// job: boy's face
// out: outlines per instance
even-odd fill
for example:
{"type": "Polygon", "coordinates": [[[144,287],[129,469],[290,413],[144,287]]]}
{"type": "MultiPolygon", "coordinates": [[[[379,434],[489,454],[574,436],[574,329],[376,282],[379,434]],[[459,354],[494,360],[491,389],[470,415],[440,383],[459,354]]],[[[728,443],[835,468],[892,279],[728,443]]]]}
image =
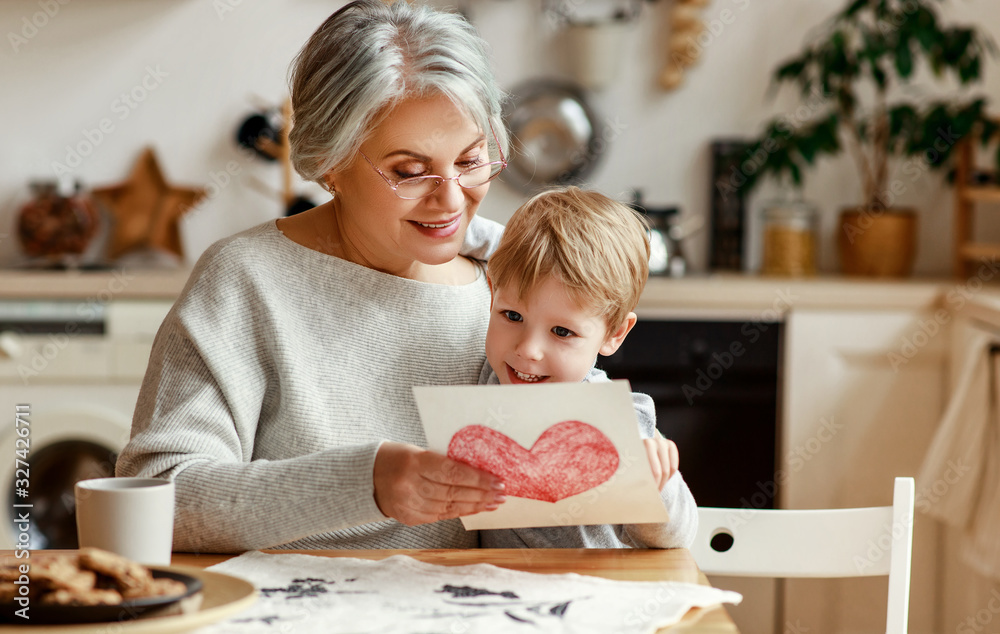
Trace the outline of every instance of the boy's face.
{"type": "Polygon", "coordinates": [[[513,289],[493,287],[491,313],[486,342],[487,359],[502,384],[528,384],[544,382],[579,382],[584,379],[598,354],[609,355],[615,352],[635,322],[635,315],[630,313],[628,322],[611,334],[604,319],[593,311],[579,306],[568,293],[563,283],[556,277],[550,276],[540,282],[522,301],[513,289]]]}

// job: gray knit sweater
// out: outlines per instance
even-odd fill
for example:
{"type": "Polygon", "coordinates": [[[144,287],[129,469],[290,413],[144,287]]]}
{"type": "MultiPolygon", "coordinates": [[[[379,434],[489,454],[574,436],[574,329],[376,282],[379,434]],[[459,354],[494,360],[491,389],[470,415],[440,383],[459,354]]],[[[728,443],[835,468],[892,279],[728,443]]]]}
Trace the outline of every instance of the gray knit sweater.
{"type": "Polygon", "coordinates": [[[214,244],[199,260],[188,282],[157,334],[133,419],[131,439],[117,461],[118,476],[165,476],[176,480],[175,548],[182,551],[233,552],[284,545],[289,548],[476,548],[478,535],[464,530],[459,519],[409,527],[383,516],[374,502],[372,473],[376,452],[383,439],[427,446],[411,388],[416,385],[476,384],[483,362],[490,301],[485,275],[465,286],[428,284],[386,274],[308,249],[283,236],[272,220],[214,244]]]}

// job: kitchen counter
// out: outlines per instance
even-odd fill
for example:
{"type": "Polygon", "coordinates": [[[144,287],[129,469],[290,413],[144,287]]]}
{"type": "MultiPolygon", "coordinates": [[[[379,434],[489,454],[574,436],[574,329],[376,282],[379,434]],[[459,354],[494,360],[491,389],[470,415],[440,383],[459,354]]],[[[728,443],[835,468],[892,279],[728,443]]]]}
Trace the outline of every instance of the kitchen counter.
{"type": "Polygon", "coordinates": [[[665,318],[710,318],[714,316],[772,321],[781,318],[789,309],[840,309],[895,310],[932,309],[943,306],[948,293],[957,287],[950,278],[920,278],[893,280],[835,276],[820,276],[808,278],[767,277],[749,274],[712,274],[679,278],[650,277],[636,312],[642,318],[660,317],[665,318]]]}
{"type": "Polygon", "coordinates": [[[963,315],[973,318],[990,325],[997,329],[1000,329],[1000,288],[994,288],[990,287],[984,289],[972,296],[966,304],[958,307],[961,311],[963,315]]]}
{"type": "Polygon", "coordinates": [[[125,269],[90,271],[30,271],[9,269],[0,271],[0,299],[80,299],[105,303],[112,300],[129,299],[175,299],[183,288],[190,274],[190,269],[164,270],[125,269]]]}
{"type": "MultiPolygon", "coordinates": [[[[729,273],[691,276],[682,278],[650,277],[637,311],[641,317],[740,317],[769,320],[778,319],[790,309],[852,309],[885,310],[930,309],[963,303],[965,299],[995,303],[1000,310],[1000,287],[960,285],[950,278],[920,278],[893,280],[823,276],[808,278],[788,278],[729,273]]],[[[109,271],[42,271],[0,270],[0,299],[94,299],[105,302],[115,299],[173,299],[182,291],[191,270],[150,270],[122,269],[109,271]]]]}

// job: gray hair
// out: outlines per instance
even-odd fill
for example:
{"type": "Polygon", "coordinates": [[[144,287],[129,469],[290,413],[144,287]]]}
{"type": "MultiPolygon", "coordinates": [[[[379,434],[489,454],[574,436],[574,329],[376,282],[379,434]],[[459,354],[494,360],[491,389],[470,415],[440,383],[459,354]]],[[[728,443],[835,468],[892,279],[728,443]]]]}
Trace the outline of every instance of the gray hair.
{"type": "Polygon", "coordinates": [[[509,139],[501,117],[501,102],[505,96],[496,83],[490,63],[488,45],[465,19],[458,15],[410,5],[400,0],[390,5],[380,0],[355,0],[331,15],[313,34],[293,61],[290,77],[293,123],[290,133],[291,162],[305,180],[320,181],[325,173],[345,164],[355,156],[364,140],[384,117],[387,108],[406,98],[438,94],[446,95],[483,130],[491,147],[495,145],[491,128],[505,150],[509,139]]]}

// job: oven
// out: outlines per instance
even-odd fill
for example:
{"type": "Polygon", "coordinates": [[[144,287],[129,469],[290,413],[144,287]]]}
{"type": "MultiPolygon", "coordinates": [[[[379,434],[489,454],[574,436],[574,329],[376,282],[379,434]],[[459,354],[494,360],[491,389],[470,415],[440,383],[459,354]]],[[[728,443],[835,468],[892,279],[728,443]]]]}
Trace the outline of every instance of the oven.
{"type": "Polygon", "coordinates": [[[31,549],[76,547],[74,484],[79,480],[113,475],[117,455],[130,437],[131,420],[154,335],[171,304],[167,301],[74,301],[0,300],[0,408],[4,420],[0,428],[0,497],[6,509],[0,527],[0,548],[13,548],[29,540],[31,549]],[[14,522],[27,514],[29,522],[14,522]]]}
{"type": "MultiPolygon", "coordinates": [[[[779,490],[777,474],[780,432],[781,360],[784,327],[780,321],[742,320],[731,318],[657,319],[641,317],[616,354],[599,358],[599,364],[613,379],[628,378],[634,391],[648,393],[655,402],[658,430],[678,445],[681,471],[698,505],[745,509],[775,508],[779,490]]],[[[751,634],[780,631],[783,588],[781,579],[712,576],[713,585],[741,592],[745,601],[728,609],[741,631],[751,634]]]]}
{"type": "Polygon", "coordinates": [[[775,480],[779,417],[778,413],[782,327],[781,322],[702,320],[645,320],[641,318],[615,355],[600,358],[599,365],[614,379],[629,379],[633,390],[651,395],[655,403],[658,429],[678,446],[681,470],[699,506],[738,508],[774,508],[778,490],[775,480]]]}

